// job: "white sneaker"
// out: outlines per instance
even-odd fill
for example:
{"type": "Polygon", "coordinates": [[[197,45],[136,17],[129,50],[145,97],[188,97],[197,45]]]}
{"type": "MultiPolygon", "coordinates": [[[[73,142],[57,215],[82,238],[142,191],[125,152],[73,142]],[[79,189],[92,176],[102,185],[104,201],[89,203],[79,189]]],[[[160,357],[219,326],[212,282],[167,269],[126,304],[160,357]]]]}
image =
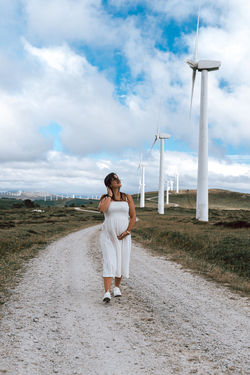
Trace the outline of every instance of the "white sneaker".
{"type": "Polygon", "coordinates": [[[120,297],[121,296],[121,292],[119,287],[114,287],[113,294],[114,292],[114,297],[120,297]]]}
{"type": "Polygon", "coordinates": [[[104,294],[103,301],[106,302],[110,302],[111,298],[111,295],[109,291],[108,291],[104,294]]]}

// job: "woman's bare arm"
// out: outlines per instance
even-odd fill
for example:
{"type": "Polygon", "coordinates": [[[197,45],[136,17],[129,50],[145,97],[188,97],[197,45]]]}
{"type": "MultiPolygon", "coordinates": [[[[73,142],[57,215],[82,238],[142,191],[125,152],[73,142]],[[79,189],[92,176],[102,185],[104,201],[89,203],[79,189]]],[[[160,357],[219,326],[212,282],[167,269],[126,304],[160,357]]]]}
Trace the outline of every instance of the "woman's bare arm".
{"type": "Polygon", "coordinates": [[[130,220],[129,225],[127,229],[129,231],[131,231],[134,226],[134,225],[136,221],[136,213],[134,204],[133,199],[131,195],[127,194],[128,201],[129,207],[129,212],[130,220]]]}
{"type": "Polygon", "coordinates": [[[131,231],[136,221],[136,213],[134,204],[133,199],[131,196],[132,195],[127,194],[127,196],[129,207],[129,213],[130,219],[129,224],[127,230],[120,235],[118,237],[119,240],[121,240],[126,237],[129,233],[127,233],[127,231],[131,231]]]}
{"type": "Polygon", "coordinates": [[[99,212],[104,213],[108,208],[110,204],[111,200],[111,198],[106,196],[107,195],[103,195],[100,200],[98,207],[98,211],[101,211],[99,212]]]}
{"type": "Polygon", "coordinates": [[[111,188],[109,187],[107,187],[107,194],[102,195],[98,206],[98,210],[102,213],[104,213],[108,208],[112,199],[110,198],[113,196],[113,192],[111,188]]]}

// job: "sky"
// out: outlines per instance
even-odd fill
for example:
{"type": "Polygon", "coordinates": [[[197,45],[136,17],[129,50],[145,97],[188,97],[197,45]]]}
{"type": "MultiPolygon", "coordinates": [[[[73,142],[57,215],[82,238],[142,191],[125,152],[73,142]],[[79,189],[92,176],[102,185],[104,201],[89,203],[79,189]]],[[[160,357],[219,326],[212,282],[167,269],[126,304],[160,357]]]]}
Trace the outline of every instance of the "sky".
{"type": "Polygon", "coordinates": [[[171,138],[165,142],[165,180],[174,179],[175,174],[179,173],[180,189],[196,189],[200,91],[200,73],[197,73],[191,121],[189,115],[192,71],[186,63],[186,59],[193,57],[198,9],[200,4],[200,23],[198,53],[199,59],[221,60],[221,69],[210,73],[208,82],[209,188],[226,189],[250,193],[250,43],[250,2],[243,0],[101,0],[0,0],[0,190],[44,191],[54,193],[91,194],[101,194],[105,192],[103,181],[108,173],[115,172],[121,177],[124,191],[136,194],[139,189],[140,169],[137,168],[141,157],[146,164],[146,191],[157,190],[159,181],[159,143],[151,150],[158,125],[161,132],[170,134],[171,138]]]}

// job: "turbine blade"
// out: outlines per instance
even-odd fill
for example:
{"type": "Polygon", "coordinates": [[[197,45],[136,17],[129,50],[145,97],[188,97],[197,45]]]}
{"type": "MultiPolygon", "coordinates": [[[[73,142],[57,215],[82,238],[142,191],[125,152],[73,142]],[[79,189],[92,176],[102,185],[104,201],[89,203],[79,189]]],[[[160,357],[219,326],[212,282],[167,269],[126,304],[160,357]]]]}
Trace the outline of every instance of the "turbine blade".
{"type": "Polygon", "coordinates": [[[160,125],[158,120],[157,131],[157,136],[159,136],[160,130],[160,125]]]}
{"type": "Polygon", "coordinates": [[[151,147],[151,151],[152,150],[154,146],[157,141],[157,136],[155,136],[155,139],[151,147]]]}
{"type": "Polygon", "coordinates": [[[189,66],[191,69],[198,68],[198,62],[196,62],[193,60],[187,59],[186,62],[189,66]]]}
{"type": "Polygon", "coordinates": [[[191,96],[190,109],[190,113],[189,115],[191,119],[192,108],[193,100],[194,88],[196,76],[196,69],[193,69],[192,78],[192,83],[191,96]]]}
{"type": "Polygon", "coordinates": [[[196,61],[198,60],[198,42],[199,32],[199,28],[200,12],[200,4],[199,6],[198,15],[197,22],[196,37],[195,42],[194,57],[193,56],[195,62],[196,61]]]}

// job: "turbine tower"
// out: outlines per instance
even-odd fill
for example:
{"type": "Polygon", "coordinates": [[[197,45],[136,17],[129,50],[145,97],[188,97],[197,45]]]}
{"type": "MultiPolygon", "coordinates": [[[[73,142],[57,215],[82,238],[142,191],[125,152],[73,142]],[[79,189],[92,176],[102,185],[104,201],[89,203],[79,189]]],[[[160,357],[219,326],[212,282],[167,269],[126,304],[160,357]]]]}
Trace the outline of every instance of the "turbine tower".
{"type": "Polygon", "coordinates": [[[176,178],[176,194],[180,193],[179,192],[179,175],[177,172],[175,176],[176,178]]]}
{"type": "Polygon", "coordinates": [[[158,213],[160,214],[164,214],[164,140],[170,138],[169,134],[160,133],[160,130],[158,126],[157,134],[155,135],[155,139],[151,148],[152,149],[157,141],[160,140],[160,158],[159,177],[159,182],[158,201],[158,213]]]}
{"type": "Polygon", "coordinates": [[[146,164],[142,162],[142,156],[139,164],[138,169],[140,168],[141,170],[141,175],[139,184],[140,194],[140,208],[144,208],[145,206],[145,168],[146,164]]]}
{"type": "Polygon", "coordinates": [[[168,206],[169,202],[169,181],[166,181],[166,203],[168,206]]]}
{"type": "Polygon", "coordinates": [[[199,141],[198,162],[197,196],[196,201],[196,218],[200,221],[208,221],[208,115],[207,111],[208,105],[208,72],[218,70],[221,65],[221,61],[207,60],[198,60],[198,42],[199,26],[200,10],[199,8],[196,35],[194,55],[192,60],[186,60],[187,63],[193,71],[192,76],[191,102],[190,107],[190,118],[191,116],[194,88],[197,69],[201,74],[201,86],[200,109],[199,141]]]}

